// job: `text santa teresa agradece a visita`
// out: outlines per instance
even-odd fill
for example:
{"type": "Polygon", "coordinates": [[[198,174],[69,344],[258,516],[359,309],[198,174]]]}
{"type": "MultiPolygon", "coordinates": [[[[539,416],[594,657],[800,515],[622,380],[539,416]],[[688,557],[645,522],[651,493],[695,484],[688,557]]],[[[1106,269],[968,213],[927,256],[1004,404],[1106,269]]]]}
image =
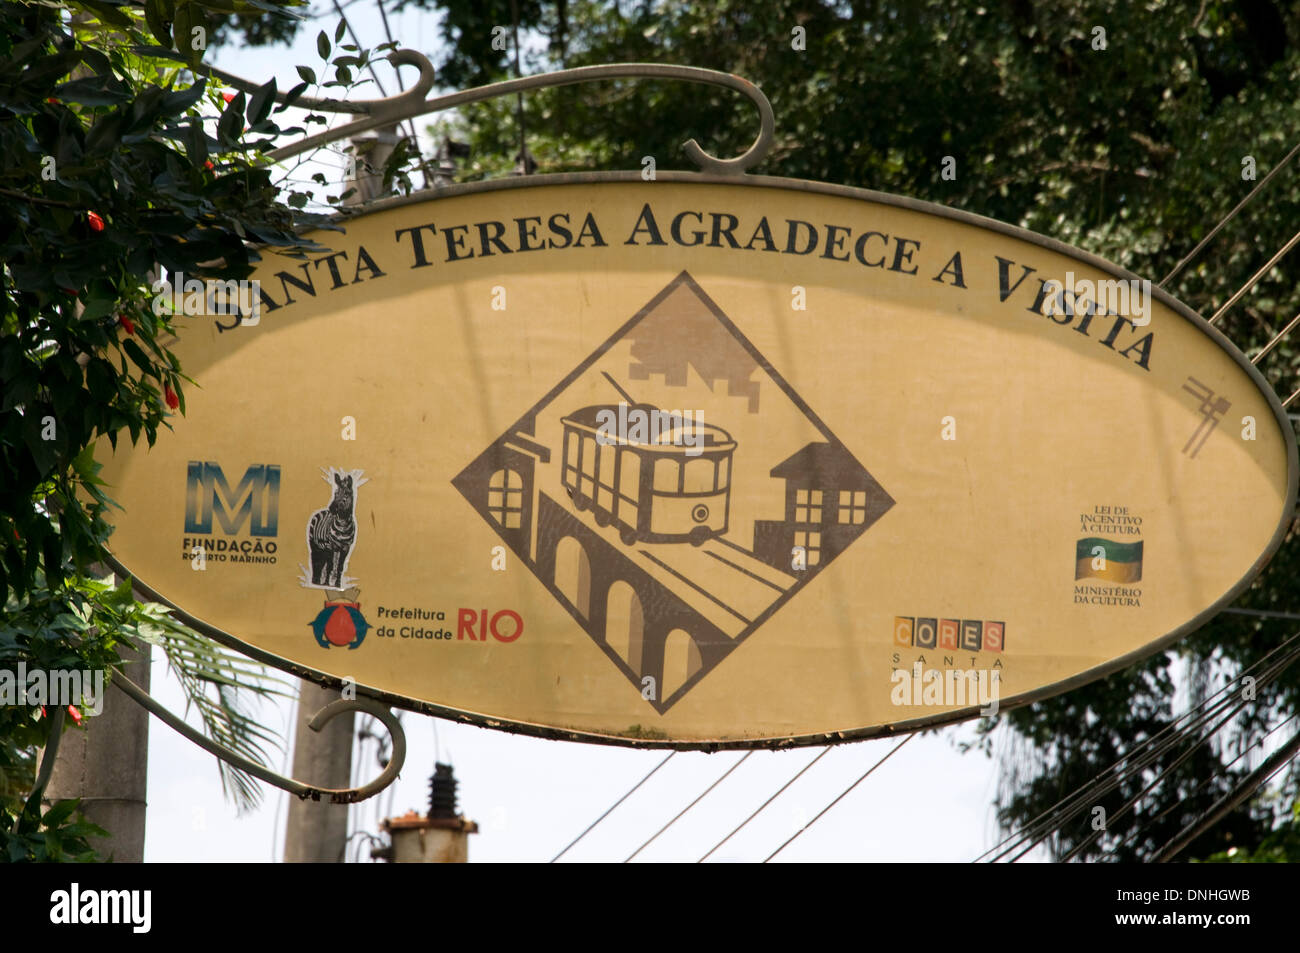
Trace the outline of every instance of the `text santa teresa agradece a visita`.
{"type": "Polygon", "coordinates": [[[1066,290],[1053,307],[1052,278],[1032,266],[998,256],[947,249],[935,254],[918,239],[855,226],[709,210],[657,210],[647,201],[633,220],[616,229],[592,211],[527,215],[509,219],[442,224],[432,221],[393,230],[393,247],[382,251],[362,245],[321,255],[261,278],[261,302],[267,313],[357,284],[383,279],[395,269],[417,270],[469,261],[539,252],[587,249],[673,247],[719,249],[756,255],[787,255],[823,259],[896,276],[926,280],[966,292],[969,266],[997,268],[999,302],[1022,306],[1026,313],[1092,339],[1143,370],[1150,371],[1155,335],[1114,311],[1101,309],[1085,295],[1066,290]],[[621,236],[612,243],[606,236],[621,236]]]}

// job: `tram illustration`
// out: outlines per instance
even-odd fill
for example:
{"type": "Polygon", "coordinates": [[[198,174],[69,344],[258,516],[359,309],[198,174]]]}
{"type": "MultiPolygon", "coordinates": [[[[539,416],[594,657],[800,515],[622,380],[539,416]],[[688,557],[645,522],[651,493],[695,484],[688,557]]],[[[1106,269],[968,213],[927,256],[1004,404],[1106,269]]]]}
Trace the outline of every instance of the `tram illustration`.
{"type": "Polygon", "coordinates": [[[689,542],[696,546],[727,532],[732,458],[737,443],[722,428],[673,415],[647,404],[588,406],[562,418],[563,432],[562,482],[578,510],[590,509],[599,526],[617,525],[623,542],[689,542]],[[641,413],[645,419],[666,420],[668,425],[652,430],[645,442],[629,440],[624,433],[613,434],[601,430],[600,421],[623,410],[626,418],[641,413]]]}

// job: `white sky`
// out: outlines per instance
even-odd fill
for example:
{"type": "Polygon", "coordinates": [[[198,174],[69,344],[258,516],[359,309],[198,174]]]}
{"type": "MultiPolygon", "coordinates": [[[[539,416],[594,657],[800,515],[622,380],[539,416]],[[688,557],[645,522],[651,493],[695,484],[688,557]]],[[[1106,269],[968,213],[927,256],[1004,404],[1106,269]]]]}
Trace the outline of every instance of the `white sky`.
{"type": "MultiPolygon", "coordinates": [[[[383,795],[352,808],[352,829],[378,833],[378,817],[427,810],[428,781],[436,756],[455,766],[461,812],[478,821],[482,832],[471,838],[470,861],[547,861],[660,761],[667,753],[539,740],[447,722],[403,712],[408,744],[406,767],[400,779],[383,795]]],[[[959,754],[954,741],[974,737],[967,725],[915,738],[780,855],[777,861],[971,861],[998,840],[991,807],[997,782],[997,762],[978,753],[959,754]]],[[[279,861],[288,795],[268,787],[263,808],[241,818],[223,797],[214,759],[155,719],[150,726],[146,861],[279,861]]],[[[680,753],[564,858],[568,861],[621,861],[740,758],[741,751],[716,754],[680,753]]],[[[650,861],[695,861],[817,754],[820,748],[788,752],[758,752],[637,858],[650,861]]],[[[839,745],[710,860],[761,861],[896,744],[895,739],[839,745]]],[[[319,66],[314,37],[321,28],[333,36],[332,6],[314,4],[332,14],[309,25],[292,48],[217,50],[211,60],[227,70],[261,83],[274,74],[282,91],[298,83],[295,64],[319,66]]],[[[417,10],[389,18],[395,35],[405,45],[430,55],[438,38],[435,14],[417,10]]],[[[182,713],[185,699],[158,651],[154,651],[153,693],[169,709],[182,713]]],[[[375,5],[363,0],[346,11],[365,46],[385,42],[375,5]]],[[[290,734],[291,703],[264,710],[264,721],[290,734]]],[[[367,780],[379,772],[369,742],[353,767],[367,780]]],[[[387,64],[378,67],[390,94],[398,91],[387,64]]],[[[362,98],[379,96],[373,84],[363,88],[362,98]]],[[[416,121],[420,130],[437,117],[416,121]]],[[[286,774],[289,757],[278,766],[286,774]]]]}

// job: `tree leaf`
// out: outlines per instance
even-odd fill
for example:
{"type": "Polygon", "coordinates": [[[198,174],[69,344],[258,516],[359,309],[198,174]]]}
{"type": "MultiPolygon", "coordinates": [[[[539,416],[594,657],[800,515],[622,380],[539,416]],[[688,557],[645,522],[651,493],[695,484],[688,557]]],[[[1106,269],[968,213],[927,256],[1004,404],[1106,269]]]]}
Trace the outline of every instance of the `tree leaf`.
{"type": "Polygon", "coordinates": [[[274,76],[252,96],[245,113],[249,124],[255,126],[267,118],[273,104],[276,91],[276,81],[274,76]]]}
{"type": "Polygon", "coordinates": [[[171,25],[168,9],[164,0],[147,0],[145,7],[146,22],[152,34],[161,46],[169,49],[172,44],[171,25]]]}

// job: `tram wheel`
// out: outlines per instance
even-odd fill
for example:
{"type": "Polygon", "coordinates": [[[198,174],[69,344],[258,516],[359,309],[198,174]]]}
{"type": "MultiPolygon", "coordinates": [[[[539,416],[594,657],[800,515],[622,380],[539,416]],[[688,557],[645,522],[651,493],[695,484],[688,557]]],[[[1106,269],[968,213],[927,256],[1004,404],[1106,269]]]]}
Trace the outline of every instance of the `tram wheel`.
{"type": "Polygon", "coordinates": [[[709,538],[710,532],[708,528],[700,526],[691,530],[688,538],[691,545],[698,547],[702,545],[709,538]]]}
{"type": "Polygon", "coordinates": [[[630,546],[636,542],[637,536],[636,532],[633,530],[625,527],[620,530],[620,537],[623,543],[630,546]]]}
{"type": "Polygon", "coordinates": [[[574,505],[579,511],[583,511],[587,510],[590,504],[589,500],[580,494],[574,493],[572,498],[574,505]]]}
{"type": "Polygon", "coordinates": [[[596,509],[598,510],[594,510],[594,516],[595,522],[602,527],[608,526],[612,522],[612,518],[610,514],[602,510],[596,509]]]}

